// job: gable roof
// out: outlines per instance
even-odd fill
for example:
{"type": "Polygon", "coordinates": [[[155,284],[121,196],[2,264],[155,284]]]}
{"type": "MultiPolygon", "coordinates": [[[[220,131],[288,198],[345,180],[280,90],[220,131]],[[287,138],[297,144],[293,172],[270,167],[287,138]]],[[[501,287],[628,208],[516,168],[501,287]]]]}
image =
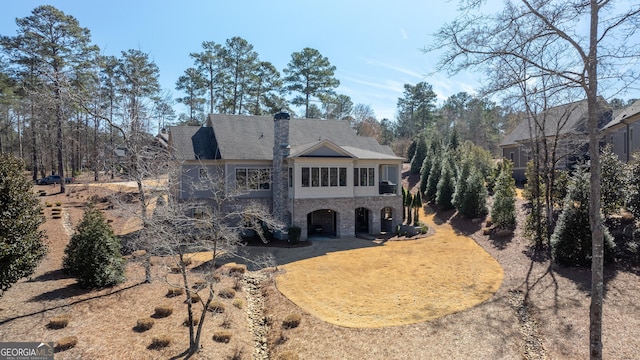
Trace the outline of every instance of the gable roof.
{"type": "Polygon", "coordinates": [[[624,124],[630,121],[636,121],[640,119],[640,99],[631,104],[630,106],[626,107],[618,112],[612,121],[607,124],[603,129],[610,129],[620,124],[624,124]],[[634,119],[630,118],[634,117],[634,119]]]}
{"type": "Polygon", "coordinates": [[[215,150],[217,147],[215,144],[216,140],[214,136],[211,128],[195,126],[173,126],[169,128],[169,143],[173,150],[175,159],[180,160],[210,160],[219,158],[219,154],[216,154],[215,150]]]}
{"type": "Polygon", "coordinates": [[[331,140],[326,139],[306,144],[296,145],[290,148],[289,157],[318,156],[317,151],[326,156],[337,157],[345,157],[356,158],[356,156],[347,151],[342,147],[334,143],[331,140]],[[330,154],[332,155],[325,155],[330,154]]]}
{"type": "MultiPolygon", "coordinates": [[[[586,134],[586,125],[588,117],[588,108],[587,99],[579,101],[565,104],[550,108],[538,114],[539,121],[545,121],[545,137],[550,137],[558,135],[579,135],[586,134]]],[[[530,131],[528,119],[532,117],[526,116],[516,127],[516,128],[501,141],[500,146],[512,145],[530,140],[532,137],[530,131]]],[[[602,97],[598,97],[599,110],[599,128],[611,120],[611,111],[607,102],[602,97]]]]}
{"type": "MultiPolygon", "coordinates": [[[[205,154],[216,154],[215,159],[240,160],[273,160],[274,131],[273,116],[254,116],[219,114],[210,114],[207,122],[207,126],[199,127],[180,126],[170,128],[172,133],[177,131],[180,135],[180,142],[172,141],[177,153],[176,157],[180,159],[194,159],[195,150],[182,148],[196,145],[195,141],[189,142],[188,135],[197,131],[189,128],[204,129],[210,129],[211,135],[208,142],[200,144],[206,148],[205,154]]],[[[289,124],[289,144],[292,156],[299,155],[325,141],[338,147],[344,152],[360,159],[389,159],[402,160],[395,155],[388,146],[382,146],[372,137],[357,136],[346,121],[310,119],[290,119],[289,124]]],[[[214,159],[213,156],[206,159],[214,159]]]]}

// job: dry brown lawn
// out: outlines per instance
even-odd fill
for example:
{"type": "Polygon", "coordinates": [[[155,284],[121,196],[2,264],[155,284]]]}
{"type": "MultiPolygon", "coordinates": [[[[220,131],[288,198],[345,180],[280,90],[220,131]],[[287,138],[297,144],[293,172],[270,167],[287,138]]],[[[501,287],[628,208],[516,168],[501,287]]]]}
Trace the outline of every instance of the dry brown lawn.
{"type": "Polygon", "coordinates": [[[498,289],[503,277],[503,271],[497,261],[471,239],[456,233],[450,225],[444,224],[437,226],[433,220],[434,214],[426,216],[423,211],[422,218],[430,227],[436,227],[435,233],[428,237],[416,240],[392,241],[384,242],[378,246],[331,252],[321,256],[294,262],[283,266],[284,272],[276,278],[277,287],[284,295],[305,311],[325,321],[340,326],[362,328],[392,326],[422,322],[470,308],[491,298],[498,289]]]}

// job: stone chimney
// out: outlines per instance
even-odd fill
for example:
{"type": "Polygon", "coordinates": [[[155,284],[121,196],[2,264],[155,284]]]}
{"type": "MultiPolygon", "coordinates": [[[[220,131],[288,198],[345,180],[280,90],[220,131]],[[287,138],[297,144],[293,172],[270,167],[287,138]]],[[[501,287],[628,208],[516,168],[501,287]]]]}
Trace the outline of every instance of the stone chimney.
{"type": "Polygon", "coordinates": [[[289,145],[289,127],[290,115],[285,112],[280,112],[274,115],[274,138],[272,174],[273,182],[272,195],[273,193],[273,214],[274,218],[280,221],[286,226],[290,226],[287,212],[288,178],[288,167],[284,161],[289,155],[290,148],[289,145]]]}

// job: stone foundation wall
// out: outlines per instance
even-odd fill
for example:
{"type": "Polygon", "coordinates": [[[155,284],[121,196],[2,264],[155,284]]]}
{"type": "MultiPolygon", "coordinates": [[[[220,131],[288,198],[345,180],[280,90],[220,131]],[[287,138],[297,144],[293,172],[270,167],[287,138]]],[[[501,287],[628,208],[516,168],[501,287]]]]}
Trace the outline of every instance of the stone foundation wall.
{"type": "Polygon", "coordinates": [[[308,232],[307,215],[317,210],[328,209],[336,212],[336,237],[350,237],[355,236],[355,209],[361,207],[369,209],[369,233],[374,234],[380,233],[382,224],[381,211],[384,207],[389,207],[393,208],[392,228],[402,223],[402,200],[401,196],[394,195],[392,196],[385,196],[354,198],[303,199],[289,200],[289,208],[293,218],[293,225],[297,226],[301,228],[301,241],[308,238],[308,232]]]}

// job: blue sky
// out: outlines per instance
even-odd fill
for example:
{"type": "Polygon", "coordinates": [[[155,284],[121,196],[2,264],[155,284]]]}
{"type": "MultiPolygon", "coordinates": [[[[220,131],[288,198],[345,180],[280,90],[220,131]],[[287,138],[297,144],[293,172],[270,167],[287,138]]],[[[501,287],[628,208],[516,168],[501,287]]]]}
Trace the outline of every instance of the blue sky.
{"type": "MultiPolygon", "coordinates": [[[[291,54],[307,47],[315,48],[337,68],[336,77],[342,82],[336,92],[350,96],[353,102],[371,105],[378,119],[386,118],[394,119],[397,101],[402,95],[404,83],[415,84],[423,80],[433,86],[441,102],[449,96],[462,91],[473,92],[479,85],[477,76],[465,73],[449,79],[446,74],[434,73],[438,55],[422,53],[421,49],[431,44],[433,35],[444,22],[454,19],[457,2],[404,0],[388,1],[371,0],[367,1],[334,0],[310,1],[276,0],[269,1],[159,0],[54,0],[46,1],[19,0],[3,2],[0,14],[0,35],[16,35],[15,19],[29,16],[34,8],[40,5],[49,4],[78,19],[80,25],[91,30],[92,42],[99,46],[104,54],[119,56],[122,50],[139,49],[149,54],[160,69],[160,80],[163,90],[169,90],[174,97],[184,96],[175,89],[175,82],[185,69],[194,65],[188,53],[199,52],[203,41],[222,43],[234,36],[240,36],[252,44],[262,60],[272,62],[281,73],[291,59],[291,54]]],[[[179,113],[185,110],[177,106],[179,113]]]]}

